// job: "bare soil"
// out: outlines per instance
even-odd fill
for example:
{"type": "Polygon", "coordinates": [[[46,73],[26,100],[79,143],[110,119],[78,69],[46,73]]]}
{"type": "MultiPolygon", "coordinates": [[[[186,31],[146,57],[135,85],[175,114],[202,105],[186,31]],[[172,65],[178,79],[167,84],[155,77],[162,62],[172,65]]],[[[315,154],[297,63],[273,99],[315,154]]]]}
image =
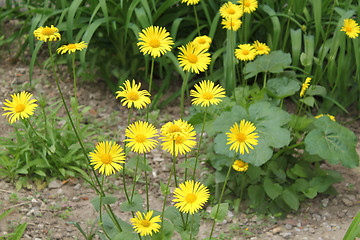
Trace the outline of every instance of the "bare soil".
{"type": "MultiPolygon", "coordinates": [[[[334,186],[340,195],[334,196],[320,195],[314,199],[302,203],[300,210],[288,215],[284,221],[270,217],[262,218],[253,214],[241,213],[237,215],[230,211],[225,221],[216,225],[215,235],[221,239],[331,239],[342,239],[353,218],[360,209],[360,168],[350,169],[340,166],[330,166],[324,162],[323,167],[335,169],[343,175],[344,180],[334,186]]],[[[22,189],[17,193],[13,183],[2,179],[0,183],[0,214],[10,208],[16,208],[13,212],[0,222],[0,237],[12,231],[17,223],[28,223],[23,239],[82,239],[81,235],[74,225],[68,222],[77,222],[85,229],[90,229],[98,215],[89,201],[96,196],[95,192],[79,179],[71,179],[63,182],[56,180],[52,182],[44,189],[40,191],[36,190],[35,185],[32,190],[22,189]]],[[[94,82],[80,82],[78,88],[79,105],[92,106],[88,116],[95,121],[104,121],[109,137],[114,137],[125,129],[128,111],[111,93],[99,78],[94,82]],[[111,113],[113,117],[109,121],[111,113]]],[[[9,99],[11,94],[23,90],[28,90],[29,66],[25,63],[29,61],[28,55],[21,61],[11,62],[12,55],[2,48],[0,62],[0,107],[5,99],[9,99]]],[[[151,208],[160,211],[162,206],[162,195],[160,189],[160,180],[165,183],[170,173],[171,157],[159,149],[155,149],[149,156],[149,161],[153,169],[150,179],[150,198],[151,208]]],[[[40,93],[46,95],[48,99],[59,96],[51,72],[37,65],[33,72],[35,87],[30,91],[36,96],[40,93]]],[[[109,187],[108,192],[119,198],[119,203],[114,204],[115,213],[123,219],[130,219],[129,214],[119,211],[119,204],[125,200],[122,188],[122,179],[119,174],[109,178],[109,187]]],[[[157,123],[160,127],[162,122],[179,118],[179,108],[175,104],[161,109],[157,123]]],[[[73,93],[71,75],[64,70],[61,86],[67,100],[73,93]]],[[[207,238],[212,223],[209,219],[203,219],[198,239],[207,238]]],[[[6,136],[13,128],[4,117],[0,117],[0,137],[6,136]]],[[[355,121],[349,126],[359,138],[360,132],[360,123],[355,121]]],[[[346,122],[354,118],[355,112],[350,116],[335,116],[346,122]]],[[[144,188],[137,188],[139,194],[144,194],[144,188]]],[[[173,239],[180,239],[176,234],[173,239]]],[[[127,182],[133,181],[129,176],[127,182]]],[[[210,206],[205,211],[210,212],[210,206]]],[[[120,142],[124,137],[120,135],[120,142]]]]}

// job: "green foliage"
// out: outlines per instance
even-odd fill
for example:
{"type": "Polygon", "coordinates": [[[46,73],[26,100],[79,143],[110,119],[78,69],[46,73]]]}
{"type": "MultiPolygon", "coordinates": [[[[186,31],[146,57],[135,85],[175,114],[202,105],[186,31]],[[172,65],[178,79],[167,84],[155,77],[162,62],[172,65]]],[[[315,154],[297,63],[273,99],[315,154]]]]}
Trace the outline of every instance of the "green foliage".
{"type": "MultiPolygon", "coordinates": [[[[32,188],[31,181],[36,180],[39,187],[42,181],[48,181],[53,178],[67,179],[69,176],[74,177],[79,173],[86,178],[87,174],[81,169],[86,169],[87,162],[83,155],[83,151],[77,141],[76,135],[72,130],[70,124],[66,118],[60,118],[57,114],[61,106],[60,102],[55,102],[46,107],[47,103],[45,99],[39,99],[40,107],[35,110],[36,116],[31,118],[31,124],[37,132],[38,136],[36,135],[27,121],[22,121],[14,123],[15,131],[6,136],[2,137],[0,141],[0,176],[5,177],[15,182],[18,191],[23,187],[32,188]]],[[[95,139],[96,125],[81,125],[80,135],[86,139],[90,140],[95,139]]],[[[85,115],[90,108],[81,107],[80,117],[85,115]]],[[[91,143],[86,143],[85,146],[89,152],[93,147],[91,143]]]]}
{"type": "MultiPolygon", "coordinates": [[[[22,238],[23,234],[25,231],[27,226],[27,222],[20,224],[19,222],[17,226],[16,226],[14,231],[5,235],[0,237],[1,240],[5,239],[12,240],[19,240],[22,238]]],[[[16,209],[12,208],[4,212],[0,215],[0,221],[3,219],[13,211],[16,209]]]]}

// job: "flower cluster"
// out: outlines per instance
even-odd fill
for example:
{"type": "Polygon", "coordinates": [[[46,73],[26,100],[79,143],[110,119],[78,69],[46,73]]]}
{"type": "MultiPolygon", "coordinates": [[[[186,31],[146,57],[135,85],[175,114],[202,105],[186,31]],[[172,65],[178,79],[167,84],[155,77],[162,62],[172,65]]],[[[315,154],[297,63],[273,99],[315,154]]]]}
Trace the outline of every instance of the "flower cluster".
{"type": "Polygon", "coordinates": [[[300,93],[300,97],[303,97],[304,96],[306,91],[310,85],[311,79],[312,78],[308,77],[304,80],[306,81],[302,84],[302,87],[300,93]]]}
{"type": "Polygon", "coordinates": [[[341,27],[341,31],[344,31],[348,37],[353,38],[357,38],[360,32],[360,28],[358,24],[352,19],[344,19],[344,24],[342,28],[341,27]]]}
{"type": "Polygon", "coordinates": [[[256,41],[252,44],[240,44],[237,49],[235,49],[235,57],[242,61],[250,61],[254,60],[257,55],[269,54],[270,50],[270,49],[265,43],[261,43],[258,41],[256,41]]]}

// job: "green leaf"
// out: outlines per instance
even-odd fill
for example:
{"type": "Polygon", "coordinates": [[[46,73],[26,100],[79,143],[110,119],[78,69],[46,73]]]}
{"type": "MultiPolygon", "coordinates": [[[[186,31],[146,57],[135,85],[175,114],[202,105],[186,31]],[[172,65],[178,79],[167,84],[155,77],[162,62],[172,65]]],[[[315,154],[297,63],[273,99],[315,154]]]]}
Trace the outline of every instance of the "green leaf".
{"type": "Polygon", "coordinates": [[[306,197],[312,199],[316,197],[318,192],[317,191],[315,188],[311,187],[307,189],[303,191],[302,191],[306,197]]]}
{"type": "Polygon", "coordinates": [[[14,208],[10,208],[12,209],[9,209],[1,214],[0,216],[0,220],[1,220],[14,210],[16,209],[14,208]]]}
{"type": "Polygon", "coordinates": [[[288,53],[283,53],[283,52],[279,50],[280,51],[274,51],[267,55],[258,56],[253,62],[246,63],[245,70],[246,77],[247,79],[253,77],[262,72],[279,73],[283,72],[285,68],[289,67],[291,64],[291,55],[288,53]]]}
{"type": "Polygon", "coordinates": [[[163,195],[167,195],[170,194],[170,189],[166,187],[168,186],[165,184],[161,181],[160,180],[160,185],[161,191],[163,195]]]}
{"type": "Polygon", "coordinates": [[[316,95],[320,96],[325,97],[327,92],[325,87],[317,85],[312,85],[307,89],[306,94],[308,95],[312,95],[312,96],[316,95]]]}
{"type": "Polygon", "coordinates": [[[273,183],[271,179],[268,177],[267,176],[264,180],[264,188],[267,195],[272,199],[274,199],[278,197],[282,192],[283,188],[277,183],[273,183]]]}
{"type": "Polygon", "coordinates": [[[328,118],[322,117],[314,120],[314,125],[316,128],[308,133],[304,140],[305,144],[305,150],[314,156],[315,153],[332,164],[336,164],[341,162],[343,166],[352,168],[359,165],[359,157],[356,151],[357,138],[353,132],[346,128],[333,121],[328,118]]]}
{"type": "Polygon", "coordinates": [[[137,194],[133,196],[133,201],[129,203],[128,201],[123,202],[120,206],[120,209],[123,211],[143,211],[143,200],[141,196],[137,194]]]}
{"type": "Polygon", "coordinates": [[[315,103],[315,101],[314,97],[310,96],[306,96],[308,97],[302,98],[298,101],[302,102],[307,105],[311,107],[313,107],[315,103]]]}
{"type": "Polygon", "coordinates": [[[298,210],[299,206],[299,200],[298,196],[288,189],[285,189],[282,193],[282,197],[285,203],[291,208],[295,210],[298,210]]]}
{"type": "Polygon", "coordinates": [[[266,87],[271,94],[276,97],[281,99],[292,95],[297,92],[300,88],[300,84],[297,80],[288,78],[289,77],[283,77],[279,78],[273,78],[268,80],[266,87]]]}
{"type": "MultiPolygon", "coordinates": [[[[102,196],[101,203],[102,205],[107,204],[111,204],[115,203],[118,199],[117,197],[111,195],[107,195],[103,197],[102,196]]],[[[98,210],[99,212],[100,206],[100,196],[96,196],[96,197],[90,200],[90,201],[93,205],[97,212],[98,210]]]]}
{"type": "Polygon", "coordinates": [[[221,203],[219,207],[219,209],[217,215],[216,214],[218,207],[218,206],[213,207],[211,213],[210,212],[210,216],[213,220],[214,218],[216,222],[222,222],[224,219],[226,217],[229,206],[229,203],[221,203]]]}
{"type": "Polygon", "coordinates": [[[27,223],[23,223],[23,224],[18,225],[14,231],[12,237],[8,239],[11,240],[20,240],[23,235],[24,231],[25,232],[27,225],[27,223]]]}
{"type": "Polygon", "coordinates": [[[308,118],[306,115],[302,116],[298,116],[294,114],[291,115],[291,120],[288,125],[292,128],[296,130],[303,130],[307,128],[313,121],[313,119],[312,118],[308,118]]]}
{"type": "Polygon", "coordinates": [[[305,166],[303,166],[300,164],[295,164],[290,170],[293,174],[300,177],[307,178],[308,176],[308,174],[305,168],[307,167],[307,163],[305,166]]]}
{"type": "Polygon", "coordinates": [[[248,193],[250,200],[250,206],[253,208],[255,208],[261,204],[265,199],[265,193],[264,188],[260,185],[252,185],[248,187],[248,193]]]}

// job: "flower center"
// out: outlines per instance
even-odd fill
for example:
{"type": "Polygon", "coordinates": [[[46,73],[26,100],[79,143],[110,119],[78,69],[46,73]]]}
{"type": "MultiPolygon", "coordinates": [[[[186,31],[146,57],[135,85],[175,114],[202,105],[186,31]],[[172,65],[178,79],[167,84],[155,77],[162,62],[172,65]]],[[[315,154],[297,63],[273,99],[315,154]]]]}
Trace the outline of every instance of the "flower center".
{"type": "Polygon", "coordinates": [[[174,133],[179,132],[180,133],[181,132],[181,128],[177,125],[174,124],[169,127],[167,132],[170,133],[174,133]]]}
{"type": "Polygon", "coordinates": [[[46,27],[42,29],[42,34],[48,36],[50,36],[54,34],[55,30],[48,27],[46,27]]]}
{"type": "Polygon", "coordinates": [[[196,63],[198,60],[197,56],[194,54],[189,54],[188,57],[188,61],[191,63],[196,63]]]}
{"type": "Polygon", "coordinates": [[[264,50],[263,46],[258,46],[257,49],[259,51],[263,51],[264,50]]]}
{"type": "Polygon", "coordinates": [[[152,39],[149,41],[149,45],[153,48],[158,48],[160,45],[160,41],[157,39],[152,39]]]}
{"type": "Polygon", "coordinates": [[[137,134],[135,137],[135,141],[138,143],[142,143],[145,142],[147,138],[146,137],[145,135],[140,133],[141,134],[137,134]]]}
{"type": "Polygon", "coordinates": [[[243,50],[242,51],[243,56],[244,55],[248,55],[250,53],[249,50],[245,49],[243,50]]]}
{"type": "Polygon", "coordinates": [[[110,154],[106,153],[104,153],[101,157],[101,161],[105,164],[110,164],[112,161],[112,156],[110,154]]]}
{"type": "Polygon", "coordinates": [[[352,32],[353,28],[350,26],[346,26],[345,29],[347,32],[352,32]]]}
{"type": "Polygon", "coordinates": [[[142,221],[141,224],[143,227],[149,227],[150,225],[150,221],[149,221],[145,219],[145,220],[142,221]]]}
{"type": "Polygon", "coordinates": [[[70,49],[76,49],[76,45],[74,44],[68,44],[67,48],[70,49]]]}
{"type": "Polygon", "coordinates": [[[209,100],[213,99],[214,95],[210,92],[207,92],[203,93],[202,97],[207,100],[209,100]]]}
{"type": "Polygon", "coordinates": [[[185,140],[183,136],[181,135],[177,135],[174,140],[175,142],[175,144],[182,144],[184,141],[185,140]]]}
{"type": "Polygon", "coordinates": [[[237,141],[242,143],[243,142],[247,141],[246,140],[246,135],[244,133],[240,132],[238,134],[237,132],[236,139],[237,141]]]}
{"type": "Polygon", "coordinates": [[[135,101],[139,100],[140,97],[139,96],[138,92],[134,91],[130,91],[127,95],[127,99],[130,100],[135,101]]]}
{"type": "Polygon", "coordinates": [[[242,167],[246,164],[242,161],[238,161],[237,164],[238,167],[242,167]]]}
{"type": "Polygon", "coordinates": [[[185,201],[189,203],[194,203],[196,201],[197,197],[195,194],[191,193],[189,194],[187,194],[185,198],[185,201]]]}
{"type": "Polygon", "coordinates": [[[246,7],[250,7],[251,5],[252,4],[248,1],[245,1],[244,6],[246,7]]]}
{"type": "Polygon", "coordinates": [[[205,44],[207,42],[203,39],[199,39],[198,42],[200,44],[205,44]]]}
{"type": "Polygon", "coordinates": [[[15,112],[18,113],[23,112],[25,109],[25,105],[21,103],[20,103],[18,104],[17,104],[15,108],[15,112]]]}
{"type": "Polygon", "coordinates": [[[227,10],[228,14],[235,14],[235,10],[232,8],[230,8],[227,10]]]}

